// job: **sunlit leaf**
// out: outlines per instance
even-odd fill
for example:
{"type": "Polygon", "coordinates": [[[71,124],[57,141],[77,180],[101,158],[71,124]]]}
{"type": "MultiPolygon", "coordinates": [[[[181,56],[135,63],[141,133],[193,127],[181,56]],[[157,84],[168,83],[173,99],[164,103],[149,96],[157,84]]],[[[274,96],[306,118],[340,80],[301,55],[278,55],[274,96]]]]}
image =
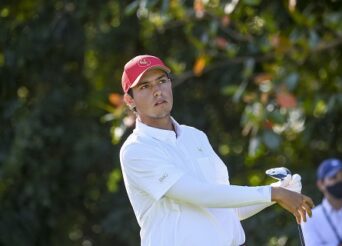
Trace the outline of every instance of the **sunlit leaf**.
{"type": "Polygon", "coordinates": [[[291,12],[295,11],[297,2],[297,0],[289,0],[289,4],[288,5],[290,12],[291,12]]]}
{"type": "Polygon", "coordinates": [[[256,137],[254,137],[250,139],[249,143],[248,154],[251,156],[255,156],[260,145],[260,139],[256,137]]]}
{"type": "Polygon", "coordinates": [[[228,15],[232,13],[235,9],[239,1],[240,0],[232,0],[226,4],[224,8],[224,9],[225,14],[229,14],[228,15]]]}
{"type": "Polygon", "coordinates": [[[231,21],[229,16],[228,15],[224,15],[221,19],[221,23],[223,27],[225,27],[229,26],[230,22],[231,21]]]}
{"type": "Polygon", "coordinates": [[[327,110],[327,106],[325,102],[323,100],[319,100],[316,104],[314,109],[314,113],[313,111],[315,117],[321,117],[325,114],[327,110]]]}
{"type": "Polygon", "coordinates": [[[111,104],[115,107],[118,107],[123,105],[123,96],[121,94],[115,93],[111,93],[109,96],[109,100],[111,104]]]}
{"type": "Polygon", "coordinates": [[[261,84],[266,83],[272,79],[272,75],[268,73],[259,73],[261,74],[257,74],[254,78],[255,83],[257,84],[261,84]]]}
{"type": "Polygon", "coordinates": [[[196,76],[200,76],[203,72],[203,71],[205,68],[207,64],[207,60],[205,56],[202,56],[198,57],[193,67],[193,72],[196,76]]]}
{"type": "Polygon", "coordinates": [[[243,101],[246,103],[250,103],[256,100],[257,98],[257,94],[254,92],[247,92],[249,93],[244,93],[243,97],[243,101]]]}
{"type": "Polygon", "coordinates": [[[273,125],[273,122],[270,120],[265,120],[264,124],[264,128],[268,129],[272,129],[273,125]]]}
{"type": "Polygon", "coordinates": [[[227,48],[228,43],[227,39],[226,39],[223,37],[216,37],[215,42],[217,47],[221,49],[223,49],[227,48]]]}
{"type": "Polygon", "coordinates": [[[114,169],[110,174],[107,181],[107,187],[110,192],[114,192],[117,191],[119,183],[120,182],[122,178],[121,171],[118,169],[114,169]]]}
{"type": "Polygon", "coordinates": [[[230,85],[223,87],[221,91],[223,95],[231,96],[235,94],[234,93],[238,90],[238,86],[234,85],[230,85]]]}
{"type": "Polygon", "coordinates": [[[297,101],[296,97],[292,94],[288,92],[282,91],[278,93],[277,92],[276,98],[277,102],[281,107],[286,108],[293,108],[297,106],[297,101]]]}
{"type": "Polygon", "coordinates": [[[136,0],[132,2],[128,5],[127,6],[125,9],[125,13],[126,15],[130,15],[134,14],[137,10],[139,5],[139,0],[136,0]]]}
{"type": "Polygon", "coordinates": [[[287,51],[291,48],[291,42],[288,37],[276,34],[272,36],[270,41],[272,45],[276,50],[277,52],[282,53],[286,52],[287,51]]]}
{"type": "Polygon", "coordinates": [[[204,14],[205,9],[203,0],[194,0],[193,8],[195,12],[197,18],[201,18],[205,15],[204,14]]]}

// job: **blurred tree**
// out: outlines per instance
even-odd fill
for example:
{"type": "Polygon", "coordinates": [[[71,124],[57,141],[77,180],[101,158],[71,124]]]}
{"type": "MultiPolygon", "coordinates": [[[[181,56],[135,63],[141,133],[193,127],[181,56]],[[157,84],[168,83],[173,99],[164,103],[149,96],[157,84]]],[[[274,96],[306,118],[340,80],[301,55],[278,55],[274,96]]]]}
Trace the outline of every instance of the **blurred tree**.
{"type": "MultiPolygon", "coordinates": [[[[304,191],[318,202],[320,198],[314,186],[314,172],[320,161],[328,156],[341,156],[342,148],[341,133],[342,83],[341,72],[342,12],[338,1],[313,2],[292,0],[268,2],[257,0],[226,1],[214,0],[151,0],[51,1],[5,0],[0,3],[0,135],[0,245],[139,245],[138,227],[121,181],[118,153],[121,145],[132,129],[134,118],[123,105],[120,80],[123,65],[136,54],[149,53],[162,57],[172,69],[175,76],[174,85],[175,104],[173,114],[179,122],[195,126],[207,132],[213,145],[229,168],[232,183],[256,185],[272,182],[263,175],[266,169],[276,166],[286,166],[303,177],[304,191]]],[[[249,245],[299,245],[294,218],[281,216],[285,211],[271,208],[244,222],[249,245]]]]}

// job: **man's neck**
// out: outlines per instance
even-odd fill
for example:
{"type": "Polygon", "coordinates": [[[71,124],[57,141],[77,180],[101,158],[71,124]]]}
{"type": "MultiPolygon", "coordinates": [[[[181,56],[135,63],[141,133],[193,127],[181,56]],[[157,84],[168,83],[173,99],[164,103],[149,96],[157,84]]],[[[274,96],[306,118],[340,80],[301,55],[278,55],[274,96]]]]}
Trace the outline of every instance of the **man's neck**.
{"type": "Polygon", "coordinates": [[[331,196],[326,196],[327,199],[331,206],[336,210],[338,210],[342,208],[342,199],[337,199],[331,196]]]}
{"type": "Polygon", "coordinates": [[[174,127],[172,121],[171,117],[166,117],[162,119],[154,120],[145,120],[140,117],[139,116],[139,120],[143,123],[151,127],[167,130],[175,131],[176,132],[174,127]]]}

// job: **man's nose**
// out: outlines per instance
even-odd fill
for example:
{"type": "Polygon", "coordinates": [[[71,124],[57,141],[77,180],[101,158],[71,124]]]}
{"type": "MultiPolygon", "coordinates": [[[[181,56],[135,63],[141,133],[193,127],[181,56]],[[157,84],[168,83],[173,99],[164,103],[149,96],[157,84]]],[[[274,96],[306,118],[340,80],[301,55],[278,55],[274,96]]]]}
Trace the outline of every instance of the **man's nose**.
{"type": "Polygon", "coordinates": [[[153,95],[156,96],[156,97],[161,95],[161,84],[159,83],[157,83],[153,85],[153,95]]]}

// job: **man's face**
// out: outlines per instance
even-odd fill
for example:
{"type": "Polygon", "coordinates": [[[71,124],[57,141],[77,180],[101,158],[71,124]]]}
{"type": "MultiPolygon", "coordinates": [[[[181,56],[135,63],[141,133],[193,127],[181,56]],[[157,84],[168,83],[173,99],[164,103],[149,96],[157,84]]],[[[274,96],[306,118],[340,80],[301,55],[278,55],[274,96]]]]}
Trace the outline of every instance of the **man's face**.
{"type": "Polygon", "coordinates": [[[173,105],[173,99],[171,82],[170,80],[164,71],[157,69],[153,69],[146,72],[142,77],[138,85],[132,88],[133,97],[132,100],[132,104],[135,105],[137,114],[139,115],[141,121],[146,124],[153,126],[157,124],[163,119],[170,117],[170,113],[173,105]]]}
{"type": "Polygon", "coordinates": [[[342,182],[342,170],[341,170],[335,175],[331,177],[327,177],[322,180],[319,180],[317,184],[319,188],[325,196],[329,196],[330,195],[327,190],[328,185],[329,186],[332,186],[339,182],[342,182]]]}

